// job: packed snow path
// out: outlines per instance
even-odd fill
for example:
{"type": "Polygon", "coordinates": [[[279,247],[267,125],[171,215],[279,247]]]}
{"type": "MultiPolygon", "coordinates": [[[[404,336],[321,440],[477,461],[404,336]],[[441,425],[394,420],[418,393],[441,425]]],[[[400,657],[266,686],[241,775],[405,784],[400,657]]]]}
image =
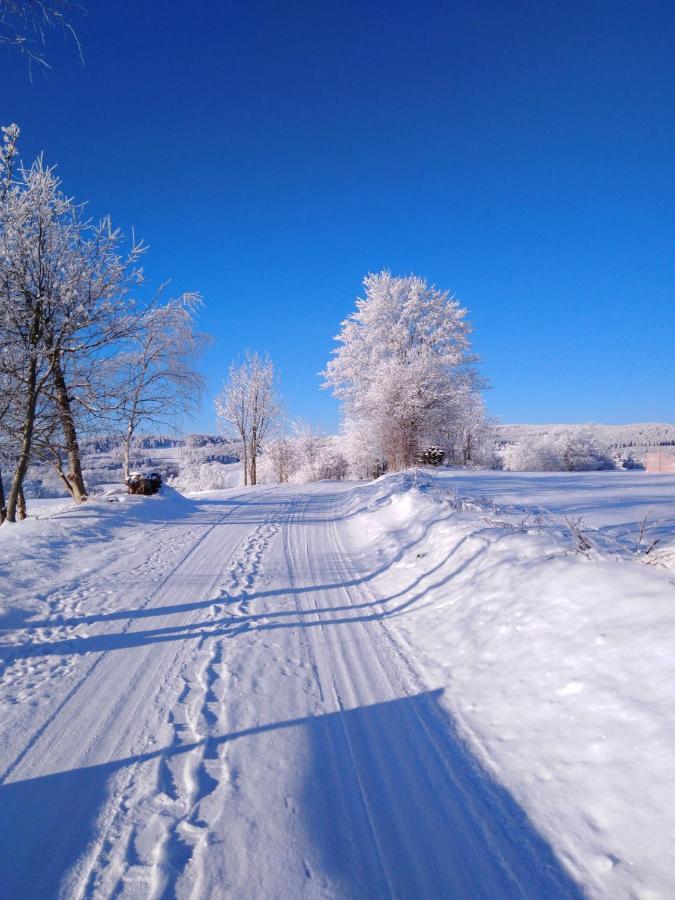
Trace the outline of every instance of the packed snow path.
{"type": "MultiPolygon", "coordinates": [[[[71,580],[63,573],[64,590],[52,598],[50,619],[22,623],[2,649],[15,697],[27,709],[4,734],[1,750],[0,831],[3,897],[442,897],[571,897],[580,895],[548,847],[507,792],[489,780],[464,751],[432,685],[424,684],[386,621],[406,600],[404,595],[381,604],[372,588],[372,573],[359,572],[341,542],[346,487],[323,484],[307,488],[265,488],[202,499],[179,506],[147,505],[158,518],[132,550],[128,569],[107,563],[71,580]]],[[[62,516],[94,515],[77,510],[62,516]]]]}

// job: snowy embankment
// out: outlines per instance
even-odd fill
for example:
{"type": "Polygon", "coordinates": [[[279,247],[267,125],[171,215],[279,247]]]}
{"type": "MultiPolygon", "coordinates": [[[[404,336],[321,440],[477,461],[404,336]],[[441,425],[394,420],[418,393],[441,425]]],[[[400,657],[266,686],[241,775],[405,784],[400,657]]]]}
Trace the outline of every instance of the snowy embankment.
{"type": "Polygon", "coordinates": [[[360,571],[374,573],[368,580],[398,638],[408,644],[408,653],[432,688],[443,688],[442,699],[474,754],[498,782],[506,786],[574,878],[592,897],[673,897],[675,885],[671,856],[675,827],[675,783],[672,777],[675,742],[675,580],[669,569],[668,542],[675,538],[675,478],[618,473],[586,475],[433,474],[427,471],[388,477],[353,490],[343,501],[345,547],[360,571]],[[576,522],[581,515],[590,529],[584,535],[591,547],[582,552],[564,517],[576,522]],[[648,521],[637,553],[643,517],[648,521]],[[645,555],[656,535],[661,542],[645,555]]]}
{"type": "Polygon", "coordinates": [[[389,476],[367,485],[327,482],[215,491],[186,498],[167,487],[161,497],[98,500],[0,530],[0,837],[3,892],[8,896],[459,897],[564,897],[649,898],[674,896],[675,880],[669,865],[675,819],[675,791],[668,767],[675,751],[675,611],[669,545],[675,532],[675,479],[624,473],[538,476],[425,472],[389,476]],[[580,553],[564,517],[590,524],[580,553]],[[638,556],[634,553],[642,519],[650,512],[638,556]]]}

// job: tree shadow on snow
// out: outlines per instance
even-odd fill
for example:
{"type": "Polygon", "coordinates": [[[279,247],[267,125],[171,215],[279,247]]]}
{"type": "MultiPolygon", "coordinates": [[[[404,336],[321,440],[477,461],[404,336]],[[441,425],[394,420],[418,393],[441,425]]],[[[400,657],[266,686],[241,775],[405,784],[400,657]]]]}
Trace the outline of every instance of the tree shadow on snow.
{"type": "MultiPolygon", "coordinates": [[[[127,620],[127,627],[118,632],[103,632],[87,636],[75,636],[58,640],[19,644],[0,644],[0,667],[17,658],[78,655],[124,650],[177,640],[198,640],[217,637],[235,638],[244,632],[265,632],[286,629],[326,627],[376,621],[402,615],[412,607],[421,603],[427,594],[444,586],[464,571],[486,551],[482,546],[451,571],[435,581],[430,581],[433,574],[444,566],[466,540],[462,539],[431,569],[415,578],[404,588],[388,596],[357,603],[302,607],[297,605],[282,609],[229,613],[228,606],[276,597],[290,599],[302,595],[337,590],[366,583],[372,576],[313,586],[291,587],[267,592],[259,592],[227,598],[219,597],[203,601],[64,620],[52,620],[49,624],[79,625],[101,621],[127,620]],[[200,610],[219,613],[201,621],[192,621],[142,630],[132,628],[137,619],[183,614],[200,610]]],[[[24,628],[28,630],[43,623],[29,622],[24,628]]]]}
{"type": "MultiPolygon", "coordinates": [[[[441,690],[317,716],[269,723],[100,764],[3,784],[0,788],[0,847],[2,851],[2,896],[45,899],[60,895],[66,876],[97,836],[97,818],[105,802],[116,797],[132,766],[155,767],[142,774],[146,783],[156,778],[156,769],[176,755],[194,752],[211,753],[229,743],[239,759],[239,791],[259,793],[259,766],[251,765],[248,784],[246,762],[262,755],[286,762],[268,797],[270,821],[284,821],[287,788],[292,789],[299,758],[304,764],[304,785],[295,810],[312,852],[301,859],[293,841],[277,834],[286,854],[278,870],[292,869],[311,895],[368,896],[506,898],[579,898],[583,895],[509,793],[481,771],[457,739],[453,723],[438,702],[441,690]],[[309,747],[309,755],[296,754],[301,746],[309,747]]],[[[174,884],[191,859],[187,844],[166,860],[170,885],[174,884]]],[[[228,834],[233,837],[242,823],[225,817],[224,831],[211,836],[227,858],[228,834]]],[[[261,846],[251,849],[264,852],[267,821],[258,823],[261,846]]],[[[151,813],[131,807],[135,821],[151,813]]]]}
{"type": "MultiPolygon", "coordinates": [[[[364,586],[375,580],[403,558],[417,546],[423,543],[434,526],[453,517],[449,514],[426,524],[415,537],[401,543],[388,560],[366,574],[334,579],[334,581],[307,585],[291,585],[266,591],[253,590],[244,597],[230,595],[226,592],[221,596],[198,601],[116,610],[112,612],[66,617],[53,616],[47,619],[32,618],[24,622],[13,622],[5,628],[0,620],[0,634],[5,630],[30,630],[44,627],[89,625],[101,622],[159,617],[203,610],[228,602],[239,602],[242,598],[249,602],[323,592],[329,590],[364,586]]],[[[390,596],[365,603],[321,609],[296,609],[265,613],[263,619],[381,607],[417,588],[419,584],[445,565],[470,538],[464,537],[451,547],[447,555],[431,569],[420,574],[408,585],[390,596]]],[[[0,646],[0,659],[3,650],[11,652],[12,657],[50,653],[86,652],[76,638],[58,644],[14,645],[0,646]]],[[[201,576],[204,582],[212,582],[214,573],[209,572],[201,576]]],[[[260,614],[243,617],[249,619],[260,619],[260,614]]],[[[456,569],[444,581],[458,574],[456,569]]],[[[233,521],[229,519],[222,524],[233,525],[233,521]]],[[[419,598],[415,599],[402,605],[406,607],[419,598]]],[[[391,615],[395,610],[389,610],[384,614],[391,615]]],[[[461,571],[466,567],[466,562],[461,565],[461,571]]],[[[92,643],[91,649],[96,649],[92,643]]]]}

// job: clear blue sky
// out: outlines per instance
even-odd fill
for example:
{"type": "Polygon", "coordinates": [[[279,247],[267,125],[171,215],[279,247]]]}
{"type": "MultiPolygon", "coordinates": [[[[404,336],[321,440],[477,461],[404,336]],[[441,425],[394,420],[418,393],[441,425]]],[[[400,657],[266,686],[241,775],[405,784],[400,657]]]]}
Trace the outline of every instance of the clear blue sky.
{"type": "Polygon", "coordinates": [[[43,149],[49,161],[58,163],[65,189],[152,245],[145,267],[154,285],[171,276],[174,291],[199,290],[207,302],[201,325],[217,339],[206,360],[210,396],[193,428],[214,429],[211,402],[232,356],[245,347],[269,351],[278,364],[291,412],[332,429],[338,423],[336,406],[317,378],[366,272],[387,268],[398,274],[417,273],[454,293],[470,309],[485,376],[490,380],[489,410],[507,422],[675,421],[675,7],[672,2],[299,2],[174,2],[84,0],[89,14],[76,22],[86,63],[57,32],[49,37],[47,53],[53,69],[30,80],[21,59],[0,55],[2,118],[22,125],[24,158],[43,149]]]}

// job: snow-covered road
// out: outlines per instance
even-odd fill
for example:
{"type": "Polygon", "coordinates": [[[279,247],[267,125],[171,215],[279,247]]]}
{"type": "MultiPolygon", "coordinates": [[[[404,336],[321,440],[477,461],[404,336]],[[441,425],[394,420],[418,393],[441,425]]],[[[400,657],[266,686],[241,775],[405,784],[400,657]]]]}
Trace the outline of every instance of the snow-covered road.
{"type": "MultiPolygon", "coordinates": [[[[3,896],[244,897],[579,897],[579,891],[513,798],[476,765],[458,738],[438,686],[425,682],[387,619],[407,602],[405,593],[381,606],[374,572],[359,570],[358,554],[345,550],[350,523],[349,486],[321,484],[306,488],[279,487],[226,493],[184,501],[147,503],[130,511],[117,551],[99,535],[101,550],[93,557],[86,543],[71,549],[60,572],[39,575],[47,586],[49,615],[12,621],[1,641],[5,664],[0,701],[3,719],[0,752],[0,843],[3,896]]],[[[58,515],[65,536],[80,518],[92,529],[108,511],[94,506],[58,515]]]]}

